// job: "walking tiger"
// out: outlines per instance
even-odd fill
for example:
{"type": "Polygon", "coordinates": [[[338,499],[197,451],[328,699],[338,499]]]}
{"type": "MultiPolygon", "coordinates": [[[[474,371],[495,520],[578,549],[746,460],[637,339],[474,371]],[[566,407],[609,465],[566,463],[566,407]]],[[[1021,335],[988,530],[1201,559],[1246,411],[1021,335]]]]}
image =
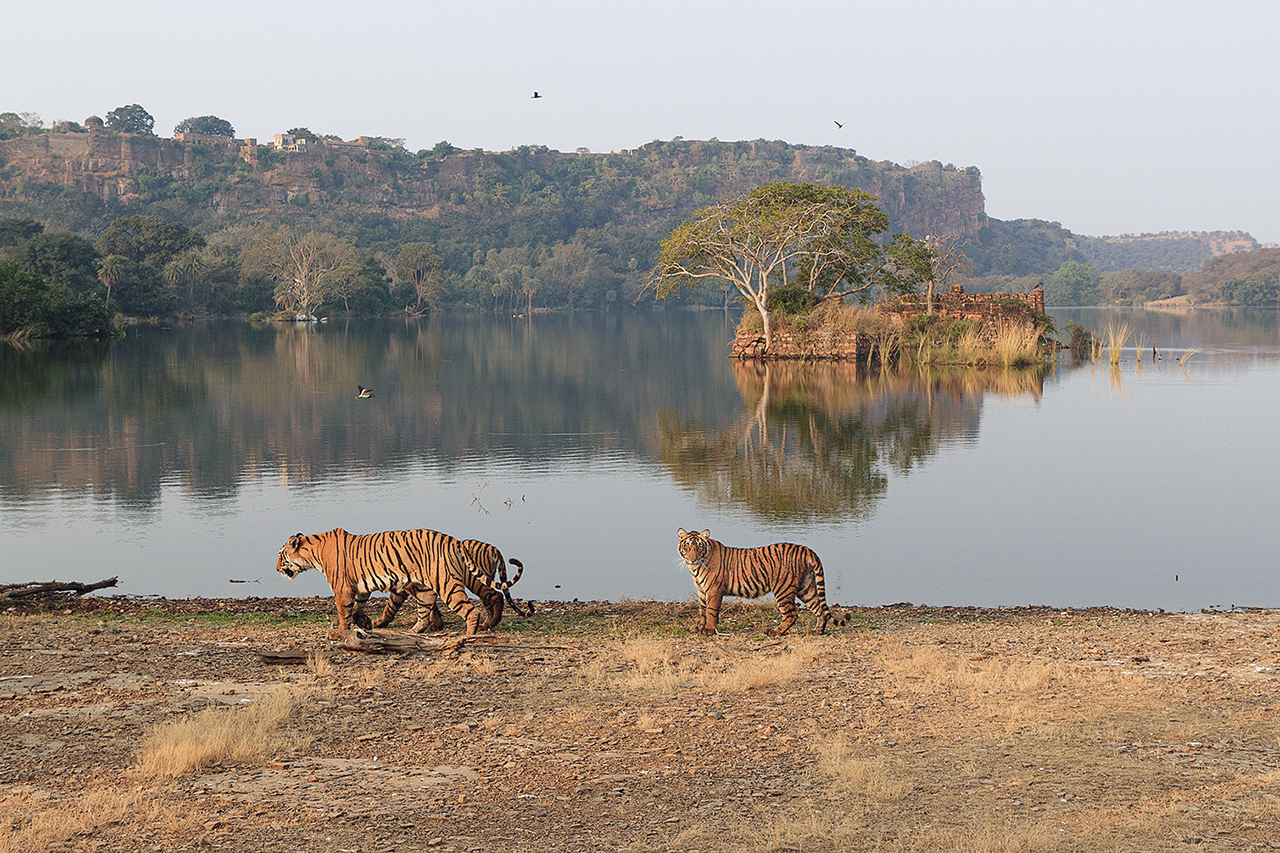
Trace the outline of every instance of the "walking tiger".
{"type": "MultiPolygon", "coordinates": [[[[480,598],[489,614],[491,628],[497,627],[502,617],[504,599],[520,617],[532,615],[534,606],[528,602],[529,613],[523,612],[508,591],[521,578],[524,566],[516,559],[506,560],[496,546],[479,540],[469,539],[461,541],[460,545],[470,556],[476,571],[461,578],[465,586],[480,598]],[[506,569],[507,561],[518,568],[516,574],[508,581],[506,569]],[[494,585],[495,576],[501,580],[494,585]]],[[[372,626],[381,627],[391,624],[406,599],[411,596],[416,599],[418,620],[410,630],[414,633],[422,633],[427,630],[438,631],[445,627],[437,601],[437,596],[432,588],[414,586],[392,589],[382,615],[372,626]]],[[[363,604],[368,595],[357,595],[358,606],[363,604]]]]}
{"type": "Polygon", "coordinates": [[[309,569],[318,569],[324,573],[334,594],[339,623],[329,637],[334,638],[354,624],[369,628],[368,619],[358,608],[358,599],[374,591],[386,591],[403,597],[420,589],[430,589],[466,621],[468,636],[491,626],[494,596],[501,607],[502,594],[482,584],[484,608],[468,599],[466,578],[479,573],[470,555],[454,537],[434,531],[421,529],[354,535],[338,527],[325,533],[306,535],[299,533],[291,536],[278,553],[277,570],[289,578],[309,569]]]}
{"type": "Polygon", "coordinates": [[[728,595],[755,599],[771,591],[784,618],[780,625],[765,632],[770,636],[782,636],[799,620],[795,601],[798,597],[818,619],[817,633],[824,633],[831,613],[825,599],[825,584],[822,564],[816,553],[808,547],[790,543],[780,543],[754,548],[729,547],[710,537],[710,531],[688,532],[681,528],[678,532],[678,551],[691,572],[697,588],[700,609],[698,631],[715,634],[723,596],[728,595]]]}

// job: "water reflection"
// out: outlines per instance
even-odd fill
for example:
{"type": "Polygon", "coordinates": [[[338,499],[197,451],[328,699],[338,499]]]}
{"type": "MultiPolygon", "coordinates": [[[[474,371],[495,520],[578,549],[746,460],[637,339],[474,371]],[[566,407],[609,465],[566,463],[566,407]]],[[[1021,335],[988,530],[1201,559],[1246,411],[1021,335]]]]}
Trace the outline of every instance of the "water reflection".
{"type": "Polygon", "coordinates": [[[141,509],[156,505],[163,483],[174,481],[190,494],[215,500],[233,495],[246,482],[275,477],[284,485],[307,486],[352,473],[399,471],[423,462],[446,469],[478,457],[509,457],[547,466],[562,458],[600,455],[647,456],[658,440],[652,412],[670,406],[714,421],[738,403],[730,385],[714,381],[707,393],[689,394],[690,385],[727,373],[721,324],[694,317],[657,315],[645,317],[549,317],[525,324],[475,316],[445,317],[422,322],[265,326],[226,322],[167,329],[137,329],[121,342],[0,348],[0,494],[13,499],[56,488],[61,494],[89,494],[141,509]],[[356,400],[356,383],[376,388],[377,398],[356,400]]]}
{"type": "Polygon", "coordinates": [[[942,445],[976,439],[985,394],[1041,399],[1045,370],[991,371],[936,369],[879,370],[847,363],[831,364],[736,362],[733,373],[743,400],[743,411],[734,424],[711,432],[697,422],[662,413],[662,458],[673,478],[711,505],[724,508],[740,503],[770,522],[865,520],[885,496],[889,473],[905,474],[937,453],[942,445]]]}

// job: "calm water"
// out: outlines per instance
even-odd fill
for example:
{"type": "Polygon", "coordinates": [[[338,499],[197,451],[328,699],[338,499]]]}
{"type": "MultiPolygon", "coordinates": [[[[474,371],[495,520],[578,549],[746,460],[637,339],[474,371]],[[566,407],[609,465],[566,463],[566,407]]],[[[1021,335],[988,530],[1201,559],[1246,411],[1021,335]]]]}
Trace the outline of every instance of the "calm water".
{"type": "Polygon", "coordinates": [[[516,593],[523,598],[687,598],[694,585],[675,552],[677,527],[705,529],[729,544],[747,546],[788,539],[814,546],[825,562],[830,600],[849,604],[1099,605],[1190,610],[1204,607],[1280,606],[1275,510],[1280,486],[1280,338],[1275,311],[1051,310],[1061,329],[1071,320],[1097,330],[1124,320],[1143,337],[1142,362],[1134,339],[1119,370],[1063,362],[1042,373],[984,373],[955,370],[881,374],[849,366],[741,365],[726,358],[731,323],[717,313],[540,316],[530,321],[470,316],[280,328],[226,322],[167,330],[139,329],[118,343],[0,347],[0,583],[47,579],[94,581],[118,574],[121,594],[169,596],[328,595],[318,572],[289,582],[274,571],[275,553],[289,534],[344,527],[353,533],[424,526],[492,542],[527,565],[516,593]],[[375,389],[374,399],[355,400],[357,382],[375,389]]]}

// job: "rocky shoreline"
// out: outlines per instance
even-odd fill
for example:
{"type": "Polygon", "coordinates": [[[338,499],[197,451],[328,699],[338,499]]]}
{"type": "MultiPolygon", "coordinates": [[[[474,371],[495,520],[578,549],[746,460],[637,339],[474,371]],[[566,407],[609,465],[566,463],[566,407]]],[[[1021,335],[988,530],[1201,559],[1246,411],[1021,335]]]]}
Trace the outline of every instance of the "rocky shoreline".
{"type": "Polygon", "coordinates": [[[851,624],[821,636],[763,637],[777,611],[735,601],[726,607],[719,636],[691,634],[691,602],[541,602],[533,619],[505,619],[494,634],[501,646],[468,645],[450,654],[366,655],[334,648],[325,637],[335,618],[330,598],[160,599],[101,597],[0,613],[0,729],[9,747],[0,769],[0,853],[11,850],[491,850],[655,850],[706,851],[1011,849],[1042,850],[1184,849],[1268,850],[1280,821],[1279,611],[1174,614],[1107,609],[889,607],[848,609],[851,624]],[[256,753],[220,758],[172,773],[155,756],[157,737],[191,721],[197,731],[227,719],[245,730],[267,698],[282,695],[294,703],[256,753]],[[299,663],[268,664],[262,653],[288,650],[299,663]]]}

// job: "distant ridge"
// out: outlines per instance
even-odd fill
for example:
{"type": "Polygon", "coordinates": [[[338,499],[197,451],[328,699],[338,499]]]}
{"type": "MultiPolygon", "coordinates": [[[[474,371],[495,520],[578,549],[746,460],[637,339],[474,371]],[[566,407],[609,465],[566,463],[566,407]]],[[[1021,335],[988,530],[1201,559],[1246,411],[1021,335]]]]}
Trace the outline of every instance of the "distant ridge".
{"type": "Polygon", "coordinates": [[[1212,256],[1259,248],[1251,235],[1234,230],[1089,237],[1075,234],[1057,222],[1034,219],[1002,221],[987,217],[979,168],[940,163],[873,161],[848,148],[788,144],[782,141],[656,140],[626,151],[564,153],[533,144],[501,152],[459,149],[446,142],[412,154],[397,140],[275,137],[274,142],[191,134],[168,138],[117,133],[86,119],[85,132],[42,132],[0,141],[0,217],[33,217],[53,228],[95,238],[118,216],[149,215],[183,223],[206,234],[271,222],[331,232],[378,251],[390,252],[405,242],[426,240],[441,245],[446,268],[463,276],[480,251],[581,242],[601,254],[619,278],[636,278],[655,260],[658,241],[697,209],[777,180],[855,187],[875,195],[890,218],[890,232],[959,237],[977,275],[1050,275],[1068,260],[1092,265],[1099,273],[1126,269],[1195,271],[1212,256]]]}
{"type": "Polygon", "coordinates": [[[1089,264],[1099,272],[1110,272],[1128,269],[1167,270],[1174,272],[1192,272],[1200,269],[1206,261],[1219,255],[1257,250],[1261,246],[1249,233],[1241,231],[1196,231],[1192,232],[1167,232],[1095,237],[1076,237],[1077,245],[1089,264]]]}

